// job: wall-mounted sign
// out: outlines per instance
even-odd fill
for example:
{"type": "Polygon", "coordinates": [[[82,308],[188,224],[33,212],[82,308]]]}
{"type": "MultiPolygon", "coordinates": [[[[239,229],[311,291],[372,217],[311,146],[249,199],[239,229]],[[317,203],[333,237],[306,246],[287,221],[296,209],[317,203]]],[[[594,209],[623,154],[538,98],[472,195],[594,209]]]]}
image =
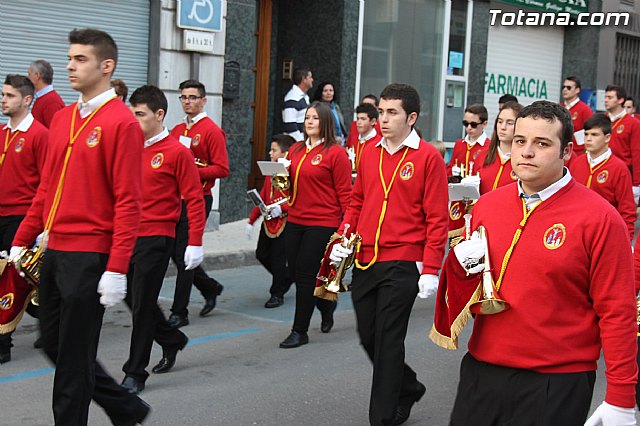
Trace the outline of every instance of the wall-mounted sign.
{"type": "Polygon", "coordinates": [[[576,15],[581,13],[588,12],[587,0],[497,0],[502,2],[548,12],[559,13],[561,12],[576,15]]]}
{"type": "Polygon", "coordinates": [[[222,0],[177,0],[177,25],[179,28],[192,29],[196,30],[214,32],[222,30],[222,0]]]}
{"type": "Polygon", "coordinates": [[[214,49],[214,33],[208,32],[196,31],[188,30],[184,30],[183,35],[183,49],[187,51],[192,51],[208,53],[213,53],[214,49]]]}

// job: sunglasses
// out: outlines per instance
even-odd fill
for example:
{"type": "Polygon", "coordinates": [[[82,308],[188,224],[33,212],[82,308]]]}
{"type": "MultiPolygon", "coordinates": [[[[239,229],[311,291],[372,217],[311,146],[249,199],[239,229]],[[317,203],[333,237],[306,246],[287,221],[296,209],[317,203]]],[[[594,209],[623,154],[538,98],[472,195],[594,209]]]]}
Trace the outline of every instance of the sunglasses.
{"type": "Polygon", "coordinates": [[[483,123],[479,122],[469,122],[465,120],[463,120],[462,123],[464,127],[470,126],[474,129],[481,125],[483,123]]]}
{"type": "Polygon", "coordinates": [[[573,86],[564,85],[563,84],[562,89],[570,90],[572,90],[576,87],[573,86]]]}

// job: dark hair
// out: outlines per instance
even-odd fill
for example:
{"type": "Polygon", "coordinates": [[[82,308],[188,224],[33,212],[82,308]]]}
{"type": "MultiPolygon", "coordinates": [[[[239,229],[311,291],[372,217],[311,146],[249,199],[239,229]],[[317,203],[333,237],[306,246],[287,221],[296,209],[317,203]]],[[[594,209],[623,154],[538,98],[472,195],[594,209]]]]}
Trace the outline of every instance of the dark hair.
{"type": "Polygon", "coordinates": [[[601,113],[596,113],[586,120],[583,127],[585,131],[593,129],[598,128],[602,130],[603,134],[608,135],[606,134],[611,134],[612,128],[612,124],[610,118],[605,115],[601,113]]]}
{"type": "Polygon", "coordinates": [[[296,142],[294,138],[289,135],[285,134],[277,134],[272,137],[272,142],[275,142],[283,153],[289,151],[290,147],[296,142]]]}
{"type": "Polygon", "coordinates": [[[308,67],[304,66],[304,67],[295,68],[293,74],[293,83],[298,86],[301,82],[311,71],[308,67]]]}
{"type": "MultiPolygon", "coordinates": [[[[108,33],[95,29],[87,28],[85,29],[75,29],[70,32],[68,36],[69,43],[72,44],[88,45],[93,47],[97,58],[101,61],[110,59],[117,63],[118,55],[118,48],[113,38],[108,33]]],[[[114,65],[114,72],[115,70],[115,63],[114,65]]]]}
{"type": "Polygon", "coordinates": [[[416,89],[412,86],[406,84],[394,83],[386,86],[382,91],[380,95],[380,99],[391,100],[400,100],[403,108],[407,115],[407,116],[415,112],[419,117],[420,111],[420,98],[416,89]]]}
{"type": "Polygon", "coordinates": [[[492,136],[487,152],[483,166],[487,166],[493,163],[496,158],[498,153],[498,149],[500,142],[497,133],[498,119],[502,111],[506,110],[510,110],[514,111],[516,117],[524,107],[520,104],[513,101],[509,101],[504,103],[498,114],[494,123],[492,136]]]}
{"type": "Polygon", "coordinates": [[[361,103],[365,103],[363,101],[366,99],[370,99],[374,100],[375,106],[378,106],[379,102],[379,101],[378,97],[373,94],[368,94],[364,96],[363,95],[361,102],[361,103]]]}
{"type": "Polygon", "coordinates": [[[320,84],[315,91],[313,96],[312,101],[324,101],[322,98],[322,93],[324,89],[325,86],[330,85],[334,88],[334,93],[333,102],[337,102],[337,95],[336,86],[331,82],[325,81],[320,84]]]}
{"type": "Polygon", "coordinates": [[[35,88],[33,83],[26,76],[14,74],[12,75],[7,75],[4,82],[5,85],[8,85],[19,91],[22,97],[33,96],[35,92],[35,88]]]}
{"type": "Polygon", "coordinates": [[[31,63],[30,67],[34,72],[38,73],[44,82],[48,85],[52,84],[53,78],[53,69],[49,62],[42,60],[37,60],[31,63]]]}
{"type": "Polygon", "coordinates": [[[131,96],[130,103],[133,106],[144,104],[154,113],[161,109],[165,112],[165,117],[168,109],[168,102],[166,96],[158,87],[151,85],[145,85],[136,89],[131,96]]]}
{"type": "Polygon", "coordinates": [[[575,83],[576,87],[576,88],[581,89],[581,81],[575,76],[569,76],[564,79],[568,81],[572,81],[575,83]]]}
{"type": "Polygon", "coordinates": [[[605,92],[614,91],[616,92],[616,97],[619,99],[624,99],[626,102],[627,96],[626,90],[622,87],[617,85],[609,85],[605,87],[605,92]]]}
{"type": "Polygon", "coordinates": [[[473,114],[478,115],[479,118],[482,124],[488,120],[488,114],[487,110],[485,106],[481,104],[474,104],[467,106],[464,112],[473,114]]]}
{"type": "Polygon", "coordinates": [[[126,103],[128,92],[128,88],[126,84],[123,80],[119,79],[116,79],[111,81],[111,85],[115,90],[117,96],[122,96],[122,101],[126,103]]]}
{"type": "Polygon", "coordinates": [[[625,100],[625,102],[627,101],[631,101],[634,107],[636,106],[635,103],[634,98],[631,96],[627,96],[625,100]]]}
{"type": "MultiPolygon", "coordinates": [[[[311,109],[315,109],[318,114],[320,125],[320,138],[324,139],[324,147],[328,149],[332,145],[336,143],[335,128],[333,114],[328,104],[324,102],[315,101],[310,104],[305,113],[305,118],[307,112],[311,109]]],[[[304,133],[304,139],[306,140],[308,136],[305,128],[304,133]]],[[[298,146],[297,150],[303,149],[304,143],[298,146]]]]}
{"type": "Polygon", "coordinates": [[[379,113],[376,107],[370,104],[364,103],[366,104],[361,104],[356,107],[356,114],[362,113],[366,113],[370,120],[375,118],[377,120],[379,117],[379,113]]]}
{"type": "Polygon", "coordinates": [[[184,81],[180,83],[179,88],[180,91],[190,88],[194,88],[198,90],[200,96],[205,97],[206,97],[206,90],[204,84],[196,80],[190,79],[184,81]]]}
{"type": "Polygon", "coordinates": [[[516,125],[518,120],[522,118],[543,119],[551,124],[557,121],[561,124],[561,129],[558,136],[559,136],[561,142],[560,151],[561,158],[565,149],[572,140],[573,138],[573,126],[571,116],[566,108],[556,103],[548,101],[536,101],[521,110],[516,119],[516,125]]]}
{"type": "Polygon", "coordinates": [[[517,104],[518,100],[517,97],[511,94],[506,94],[502,96],[501,96],[498,101],[499,104],[505,104],[508,102],[516,102],[517,104]]]}

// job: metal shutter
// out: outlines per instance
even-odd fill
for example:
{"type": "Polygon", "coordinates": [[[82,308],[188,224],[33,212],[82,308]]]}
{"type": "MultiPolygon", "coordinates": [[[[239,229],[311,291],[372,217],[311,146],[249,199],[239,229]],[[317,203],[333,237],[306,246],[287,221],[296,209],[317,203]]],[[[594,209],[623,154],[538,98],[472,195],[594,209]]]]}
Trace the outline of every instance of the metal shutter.
{"type": "Polygon", "coordinates": [[[26,75],[28,66],[33,60],[42,59],[49,61],[54,69],[54,87],[68,104],[77,100],[78,94],[69,87],[66,69],[68,46],[68,32],[75,28],[96,28],[108,32],[115,40],[119,49],[119,57],[114,77],[124,80],[131,91],[147,82],[149,18],[149,0],[84,0],[58,0],[52,1],[30,0],[0,1],[0,77],[3,82],[6,75],[16,73],[26,75]]]}

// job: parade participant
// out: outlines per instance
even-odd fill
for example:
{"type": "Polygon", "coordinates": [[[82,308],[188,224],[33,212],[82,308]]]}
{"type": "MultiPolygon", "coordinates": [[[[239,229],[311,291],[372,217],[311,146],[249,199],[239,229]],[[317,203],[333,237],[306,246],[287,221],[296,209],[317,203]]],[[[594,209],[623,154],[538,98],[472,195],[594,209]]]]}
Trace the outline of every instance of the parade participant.
{"type": "Polygon", "coordinates": [[[308,343],[308,330],[314,307],[318,307],[322,315],[321,328],[322,333],[328,333],[333,327],[333,314],[337,303],[314,297],[315,282],[324,251],[329,239],[339,226],[349,202],[351,187],[351,166],[345,150],[335,142],[333,117],[330,108],[323,102],[313,102],[306,111],[304,141],[295,144],[289,151],[288,157],[291,161],[289,169],[291,185],[288,218],[285,234],[287,257],[291,278],[296,282],[296,305],[294,321],[291,333],[280,345],[281,348],[294,348],[308,343]]]}
{"type": "Polygon", "coordinates": [[[518,103],[518,101],[517,97],[511,94],[505,94],[500,97],[498,101],[499,106],[498,110],[501,110],[506,103],[509,102],[513,102],[518,103]]]}
{"type": "Polygon", "coordinates": [[[612,126],[611,137],[609,145],[613,154],[624,161],[627,166],[631,171],[632,177],[632,185],[635,203],[637,206],[640,195],[640,123],[632,117],[627,114],[622,105],[623,105],[627,97],[626,92],[622,87],[614,85],[610,85],[605,88],[605,107],[612,122],[612,126]]]}
{"type": "Polygon", "coordinates": [[[47,128],[49,128],[53,117],[56,112],[65,107],[65,103],[57,92],[53,88],[52,84],[53,78],[53,69],[49,62],[42,60],[36,60],[29,65],[28,72],[28,77],[35,87],[35,94],[31,113],[33,114],[34,118],[47,128]]]}
{"type": "MultiPolygon", "coordinates": [[[[357,119],[351,123],[345,144],[345,148],[351,148],[355,150],[358,140],[358,136],[357,119]]],[[[372,94],[368,94],[363,97],[360,102],[360,105],[365,104],[370,104],[375,107],[377,112],[378,100],[377,96],[372,94]]],[[[378,134],[380,134],[380,124],[377,120],[374,127],[378,134]]]]}
{"type": "Polygon", "coordinates": [[[376,144],[381,140],[382,136],[376,129],[376,125],[378,124],[379,113],[376,107],[370,104],[361,104],[356,109],[356,119],[357,141],[353,148],[347,148],[352,164],[353,171],[357,173],[360,157],[366,145],[371,144],[376,144]]]}
{"type": "Polygon", "coordinates": [[[47,248],[40,274],[40,321],[41,337],[45,353],[56,366],[53,388],[53,412],[56,425],[87,425],[91,397],[104,408],[114,425],[132,425],[142,422],[150,411],[147,404],[118,385],[96,360],[99,337],[105,307],[112,307],[125,297],[127,272],[139,225],[141,200],[141,169],[144,138],[138,123],[124,104],[115,98],[115,91],[108,86],[117,63],[117,46],[109,34],[96,29],[77,29],[69,33],[68,69],[71,87],[80,93],[78,102],[59,111],[52,120],[43,176],[35,198],[13,241],[10,257],[15,260],[22,247],[28,246],[44,229],[43,245],[47,248]]]}
{"type": "Polygon", "coordinates": [[[633,97],[629,96],[628,95],[623,105],[625,110],[630,116],[640,120],[640,115],[636,115],[636,110],[635,101],[633,97]]]}
{"type": "MultiPolygon", "coordinates": [[[[211,191],[215,184],[216,179],[227,177],[229,173],[228,158],[225,133],[207,114],[203,109],[207,102],[205,86],[201,82],[194,80],[186,80],[179,85],[181,93],[180,98],[183,110],[186,114],[183,122],[175,126],[170,134],[181,141],[184,145],[189,146],[198,166],[198,170],[202,184],[206,218],[209,216],[213,202],[211,191]]],[[[208,275],[200,265],[193,270],[187,270],[184,263],[185,251],[189,242],[189,232],[187,211],[183,203],[181,216],[176,229],[175,251],[172,258],[177,267],[176,285],[169,323],[173,327],[181,327],[188,324],[188,308],[192,283],[200,291],[205,300],[205,304],[200,312],[201,317],[205,316],[215,308],[217,297],[222,292],[224,287],[216,280],[208,275]]]]}
{"type": "Polygon", "coordinates": [[[313,86],[313,78],[311,70],[306,67],[295,68],[293,75],[293,84],[291,88],[285,96],[282,114],[282,132],[291,136],[297,141],[301,141],[303,137],[304,123],[305,112],[309,104],[309,97],[307,93],[313,86]]]}
{"type": "Polygon", "coordinates": [[[636,206],[634,202],[631,184],[631,176],[628,169],[622,160],[612,155],[609,145],[611,134],[611,121],[603,114],[594,114],[584,124],[586,154],[581,155],[577,160],[573,161],[570,170],[575,180],[583,184],[598,193],[618,211],[628,227],[630,240],[633,240],[636,217],[636,206]]]}
{"type": "MultiPolygon", "coordinates": [[[[339,231],[340,235],[349,223],[348,232],[358,232],[362,238],[362,244],[356,254],[356,267],[353,272],[352,297],[360,340],[373,365],[373,379],[368,417],[371,425],[399,425],[408,420],[412,406],[427,392],[425,386],[417,380],[416,374],[405,362],[404,341],[413,304],[417,295],[424,298],[435,293],[447,239],[447,206],[448,202],[447,181],[444,161],[436,149],[417,135],[413,128],[420,112],[420,98],[414,87],[402,84],[391,84],[382,91],[379,109],[383,140],[374,145],[368,145],[361,157],[360,171],[356,179],[349,207],[339,231]]],[[[331,250],[331,260],[338,262],[352,252],[335,243],[331,250]]]]}
{"type": "Polygon", "coordinates": [[[130,108],[142,128],[145,139],[143,157],[142,184],[143,196],[142,213],[138,235],[127,275],[127,295],[125,300],[132,312],[133,321],[129,357],[123,367],[125,377],[121,385],[132,393],[138,393],[144,389],[148,374],[145,370],[148,365],[154,338],[163,347],[163,359],[152,371],[157,374],[169,371],[174,365],[177,352],[185,347],[188,341],[187,336],[178,329],[169,326],[157,302],[174,243],[176,225],[180,217],[182,197],[186,206],[189,226],[188,241],[184,262],[188,270],[194,269],[203,260],[202,238],[205,224],[204,201],[202,197],[200,181],[192,153],[169,133],[162,123],[169,105],[163,91],[154,86],[141,86],[131,95],[130,108]]]}
{"type": "MultiPolygon", "coordinates": [[[[48,130],[29,113],[29,108],[34,96],[34,85],[27,77],[19,75],[7,75],[2,90],[2,113],[9,118],[9,122],[0,129],[0,143],[2,147],[0,154],[0,221],[0,251],[9,251],[16,232],[35,196],[41,177],[46,154],[48,130]]],[[[0,334],[0,364],[11,361],[12,334],[17,324],[10,326],[11,330],[0,334]]],[[[35,305],[29,304],[26,308],[31,315],[37,316],[35,305]]],[[[26,307],[13,304],[13,308],[24,309],[26,307]]]]}
{"type": "Polygon", "coordinates": [[[466,356],[462,360],[459,385],[450,421],[450,425],[469,425],[524,424],[582,426],[587,417],[591,402],[598,359],[603,348],[606,365],[607,390],[604,402],[586,424],[635,425],[636,344],[636,316],[631,249],[626,225],[614,208],[601,197],[575,181],[564,165],[572,149],[572,120],[567,109],[549,101],[537,101],[521,110],[516,120],[511,161],[520,181],[483,195],[475,206],[470,231],[482,225],[486,231],[484,240],[476,233],[456,246],[446,260],[438,291],[434,329],[429,336],[439,345],[452,349],[457,347],[457,337],[470,315],[470,306],[483,292],[485,303],[510,309],[476,314],[466,356]]]}
{"type": "Polygon", "coordinates": [[[574,147],[573,151],[578,155],[582,154],[585,150],[584,143],[584,137],[581,131],[583,130],[585,121],[594,114],[591,108],[584,102],[580,100],[579,95],[581,91],[581,82],[576,76],[570,76],[565,79],[562,88],[562,94],[564,101],[560,104],[566,107],[569,111],[572,121],[574,130],[574,134],[579,133],[578,137],[574,136],[573,139],[574,147]]]}
{"type": "Polygon", "coordinates": [[[511,166],[510,157],[516,117],[523,107],[516,102],[505,102],[495,121],[491,141],[487,150],[478,156],[478,162],[481,166],[480,175],[480,194],[484,194],[497,188],[513,182],[518,179],[511,166]]]}
{"type": "Polygon", "coordinates": [[[124,81],[120,79],[114,79],[116,80],[112,80],[110,84],[114,89],[116,93],[117,98],[126,103],[127,101],[128,91],[128,87],[124,81]]]}
{"type": "MultiPolygon", "coordinates": [[[[281,306],[284,302],[284,296],[289,289],[292,282],[287,269],[285,238],[283,234],[287,223],[288,203],[283,203],[272,208],[269,213],[269,218],[265,218],[261,227],[256,252],[256,258],[272,276],[272,283],[269,291],[271,296],[265,304],[265,308],[273,308],[281,306]]],[[[281,158],[285,158],[290,148],[296,141],[290,136],[283,133],[272,137],[269,153],[271,162],[276,162],[281,158]]],[[[288,189],[276,188],[272,185],[272,177],[267,177],[260,192],[261,197],[266,205],[269,205],[288,198],[289,194],[288,189]]],[[[253,235],[253,225],[261,214],[260,210],[257,206],[252,209],[247,225],[247,235],[253,235]]]]}

